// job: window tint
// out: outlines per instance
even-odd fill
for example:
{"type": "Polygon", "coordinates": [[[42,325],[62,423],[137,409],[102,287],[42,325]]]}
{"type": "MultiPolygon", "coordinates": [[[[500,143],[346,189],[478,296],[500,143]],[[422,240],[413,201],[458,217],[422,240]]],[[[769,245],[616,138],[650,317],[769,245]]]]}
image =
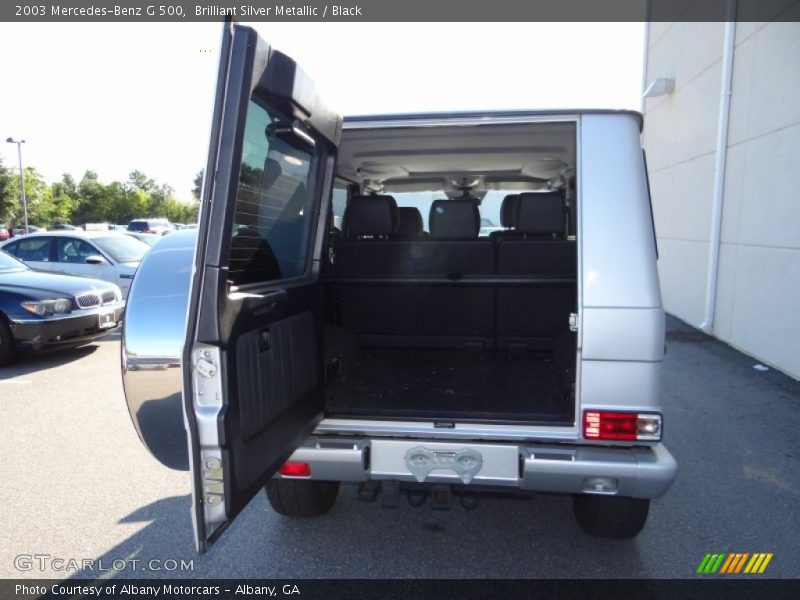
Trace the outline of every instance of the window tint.
{"type": "Polygon", "coordinates": [[[98,254],[97,250],[85,241],[73,238],[60,238],[56,240],[57,246],[57,261],[63,263],[69,263],[84,264],[87,257],[98,254]]]}
{"type": "Polygon", "coordinates": [[[19,259],[27,262],[31,261],[48,262],[50,256],[51,238],[47,237],[38,237],[36,238],[22,240],[18,243],[13,254],[19,259]]]}
{"type": "Polygon", "coordinates": [[[267,128],[278,119],[251,100],[248,110],[234,216],[234,222],[229,261],[229,281],[235,285],[272,281],[302,276],[306,270],[309,252],[309,241],[313,218],[313,198],[308,188],[315,164],[314,156],[309,150],[299,149],[282,138],[267,135],[267,128]]]}

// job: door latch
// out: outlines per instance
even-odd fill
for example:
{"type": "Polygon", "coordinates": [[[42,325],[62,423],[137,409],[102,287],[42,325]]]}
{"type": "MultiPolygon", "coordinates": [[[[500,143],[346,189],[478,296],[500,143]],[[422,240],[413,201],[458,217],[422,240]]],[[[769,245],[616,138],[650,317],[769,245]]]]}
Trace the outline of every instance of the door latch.
{"type": "Polygon", "coordinates": [[[209,359],[204,357],[199,359],[196,363],[195,368],[200,375],[205,378],[210,378],[216,375],[217,371],[217,366],[209,359]]]}
{"type": "Polygon", "coordinates": [[[577,332],[578,328],[578,314],[574,313],[570,313],[569,318],[569,328],[571,332],[577,332]]]}

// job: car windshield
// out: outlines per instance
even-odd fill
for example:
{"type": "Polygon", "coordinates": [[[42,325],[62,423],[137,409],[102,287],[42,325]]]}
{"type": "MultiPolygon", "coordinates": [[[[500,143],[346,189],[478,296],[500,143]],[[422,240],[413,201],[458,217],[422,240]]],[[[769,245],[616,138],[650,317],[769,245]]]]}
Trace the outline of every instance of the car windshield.
{"type": "Polygon", "coordinates": [[[93,242],[116,261],[124,263],[129,262],[140,262],[151,246],[130,236],[120,235],[94,238],[93,242]]]}
{"type": "Polygon", "coordinates": [[[14,258],[4,251],[0,250],[0,272],[12,271],[21,270],[25,270],[29,268],[26,265],[20,261],[14,258]]]}

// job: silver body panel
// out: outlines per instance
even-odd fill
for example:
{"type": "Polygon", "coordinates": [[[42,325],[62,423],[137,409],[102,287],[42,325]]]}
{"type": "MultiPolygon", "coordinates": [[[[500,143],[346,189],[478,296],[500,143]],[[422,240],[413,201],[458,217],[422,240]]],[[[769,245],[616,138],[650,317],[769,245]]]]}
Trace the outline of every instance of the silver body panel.
{"type": "Polygon", "coordinates": [[[664,343],[664,314],[656,265],[656,249],[638,121],[628,115],[583,115],[580,128],[579,213],[580,291],[579,360],[579,409],[602,408],[625,410],[660,411],[659,391],[664,343]]]}
{"type": "MultiPolygon", "coordinates": [[[[406,121],[347,122],[345,128],[429,126],[460,124],[466,126],[524,120],[573,121],[577,123],[578,225],[578,337],[575,421],[572,427],[489,423],[457,423],[451,428],[436,428],[433,422],[350,418],[324,418],[311,436],[295,452],[292,459],[311,463],[315,478],[346,481],[374,479],[415,480],[402,459],[412,446],[473,448],[484,457],[483,468],[470,485],[502,485],[537,491],[572,493],[611,493],[585,489],[585,480],[592,476],[616,480],[615,494],[654,498],[667,490],[675,475],[675,460],[659,443],[634,447],[629,443],[594,442],[582,439],[580,424],[582,410],[594,408],[643,412],[660,411],[659,392],[664,339],[664,318],[656,265],[655,247],[639,133],[639,117],[628,113],[588,114],[570,113],[514,120],[507,117],[406,121]],[[515,474],[507,469],[512,455],[515,474]]],[[[185,335],[188,290],[197,236],[191,230],[168,235],[154,247],[142,263],[131,290],[123,340],[123,379],[131,416],[143,442],[162,463],[178,469],[186,458],[186,439],[183,427],[181,360],[185,335]],[[178,418],[182,431],[165,435],[165,422],[173,425],[178,418]]],[[[220,405],[217,398],[206,407],[195,401],[195,411],[210,439],[220,405]]],[[[430,482],[460,481],[456,473],[432,473],[430,482]]]]}

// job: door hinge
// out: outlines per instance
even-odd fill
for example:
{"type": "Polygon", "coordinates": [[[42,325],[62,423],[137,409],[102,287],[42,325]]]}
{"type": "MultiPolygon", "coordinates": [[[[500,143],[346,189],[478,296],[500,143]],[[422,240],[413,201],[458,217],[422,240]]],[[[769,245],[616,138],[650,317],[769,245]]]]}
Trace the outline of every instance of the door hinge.
{"type": "Polygon", "coordinates": [[[569,328],[571,332],[577,332],[578,328],[578,314],[574,313],[570,313],[569,318],[569,328]]]}
{"type": "Polygon", "coordinates": [[[221,459],[214,457],[209,457],[204,460],[202,469],[203,489],[203,499],[205,504],[212,507],[221,505],[224,499],[224,480],[221,459]]]}

